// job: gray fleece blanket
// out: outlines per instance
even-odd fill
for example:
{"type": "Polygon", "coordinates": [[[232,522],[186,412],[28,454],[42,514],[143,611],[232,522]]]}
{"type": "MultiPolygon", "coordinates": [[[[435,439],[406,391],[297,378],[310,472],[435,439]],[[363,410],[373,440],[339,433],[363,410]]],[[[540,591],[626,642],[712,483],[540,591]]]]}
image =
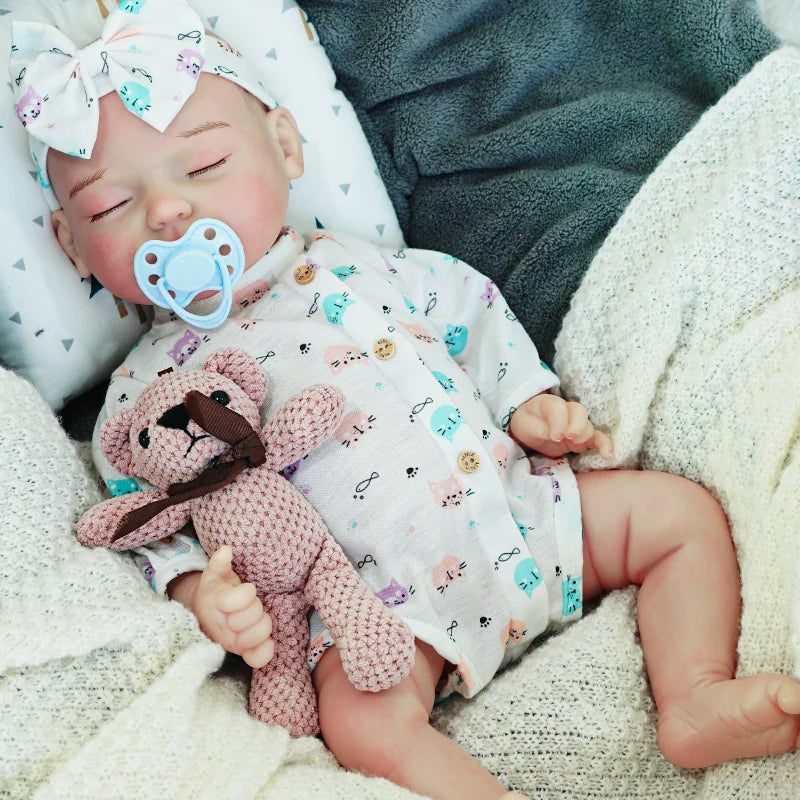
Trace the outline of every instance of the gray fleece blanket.
{"type": "Polygon", "coordinates": [[[308,0],[301,4],[315,25],[338,76],[339,85],[356,106],[410,245],[452,252],[490,276],[498,284],[548,362],[553,358],[553,343],[570,300],[594,254],[647,176],[701,115],[778,43],[751,0],[308,0]]]}

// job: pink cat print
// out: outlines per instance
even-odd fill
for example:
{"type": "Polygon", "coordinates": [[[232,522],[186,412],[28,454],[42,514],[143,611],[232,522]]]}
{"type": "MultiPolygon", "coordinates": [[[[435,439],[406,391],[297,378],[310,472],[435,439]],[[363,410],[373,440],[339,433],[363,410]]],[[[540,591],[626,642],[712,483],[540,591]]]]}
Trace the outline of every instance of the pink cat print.
{"type": "Polygon", "coordinates": [[[447,509],[460,506],[466,495],[466,488],[456,475],[453,474],[443,479],[435,482],[428,480],[427,482],[436,503],[439,507],[447,509]]]}
{"type": "Polygon", "coordinates": [[[416,323],[401,323],[406,330],[416,339],[426,343],[430,343],[438,341],[431,333],[422,326],[416,323]]]}
{"type": "Polygon", "coordinates": [[[432,577],[433,583],[439,593],[443,595],[455,579],[465,576],[466,562],[462,562],[456,555],[447,555],[442,561],[432,572],[432,577]]]}
{"type": "Polygon", "coordinates": [[[349,447],[357,442],[367,431],[372,429],[376,417],[360,410],[356,410],[345,415],[342,419],[340,424],[334,432],[332,436],[345,447],[349,447]]]}
{"type": "Polygon", "coordinates": [[[360,352],[348,345],[331,345],[324,350],[323,357],[334,375],[338,375],[343,369],[355,363],[362,362],[366,362],[368,358],[366,352],[360,352]]]}
{"type": "Polygon", "coordinates": [[[502,629],[500,635],[500,639],[501,643],[504,647],[522,642],[527,632],[526,627],[524,622],[520,620],[512,618],[502,629]]]}

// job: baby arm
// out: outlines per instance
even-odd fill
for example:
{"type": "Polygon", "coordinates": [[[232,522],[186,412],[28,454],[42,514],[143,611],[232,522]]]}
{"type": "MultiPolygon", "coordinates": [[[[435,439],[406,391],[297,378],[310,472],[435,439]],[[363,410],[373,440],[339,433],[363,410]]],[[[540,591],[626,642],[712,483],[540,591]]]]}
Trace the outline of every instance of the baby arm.
{"type": "Polygon", "coordinates": [[[513,438],[523,446],[554,459],[569,452],[579,453],[592,448],[597,449],[606,460],[613,458],[613,444],[609,436],[593,427],[586,410],[580,403],[568,401],[550,393],[541,393],[525,401],[514,411],[509,424],[509,430],[513,438]]]}
{"type": "Polygon", "coordinates": [[[252,583],[242,583],[231,567],[232,552],[230,546],[224,546],[213,554],[204,570],[184,573],[172,581],[168,587],[169,596],[189,608],[196,616],[201,628],[208,637],[230,652],[240,655],[248,665],[255,668],[265,666],[273,656],[274,646],[271,637],[272,626],[271,619],[264,610],[252,583]]]}

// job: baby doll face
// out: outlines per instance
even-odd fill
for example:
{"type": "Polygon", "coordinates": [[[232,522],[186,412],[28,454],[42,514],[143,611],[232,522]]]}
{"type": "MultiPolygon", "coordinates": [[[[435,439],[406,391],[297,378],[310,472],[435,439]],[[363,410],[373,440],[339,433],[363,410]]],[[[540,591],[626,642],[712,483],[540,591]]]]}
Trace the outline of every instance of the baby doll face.
{"type": "Polygon", "coordinates": [[[204,73],[199,77],[197,88],[165,131],[160,133],[129,112],[115,92],[101,97],[99,134],[90,160],[72,157],[51,149],[48,154],[47,170],[62,208],[52,215],[58,241],[83,277],[93,274],[115,297],[148,305],[133,276],[133,256],[141,244],[149,239],[178,240],[196,219],[211,217],[227,223],[243,242],[246,269],[253,265],[272,246],[284,224],[290,180],[301,176],[303,168],[301,142],[292,116],[281,107],[268,111],[259,102],[231,81],[204,73]]]}

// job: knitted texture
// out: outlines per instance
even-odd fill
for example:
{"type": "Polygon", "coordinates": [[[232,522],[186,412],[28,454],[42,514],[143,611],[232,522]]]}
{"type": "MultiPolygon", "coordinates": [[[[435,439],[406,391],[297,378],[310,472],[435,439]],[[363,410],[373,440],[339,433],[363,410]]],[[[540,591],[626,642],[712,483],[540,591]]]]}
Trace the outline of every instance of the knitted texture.
{"type": "Polygon", "coordinates": [[[105,421],[100,439],[107,458],[130,475],[145,478],[158,488],[111,499],[85,513],[77,525],[78,538],[84,543],[122,549],[144,544],[174,533],[191,520],[200,543],[209,554],[228,544],[233,550],[232,568],[242,580],[254,584],[259,598],[273,618],[274,656],[266,666],[254,670],[250,696],[250,714],[265,722],[283,725],[296,737],[319,732],[316,701],[306,660],[309,635],[307,614],[312,604],[336,641],[347,676],[358,689],[377,691],[398,683],[413,667],[414,639],[406,623],[392,614],[363,582],[306,498],[278,472],[328,438],[339,423],[344,409],[344,396],[332,386],[313,386],[286,402],[260,433],[267,452],[266,463],[243,471],[229,484],[209,494],[171,506],[126,535],[113,541],[119,521],[131,510],[164,498],[169,485],[190,480],[231,452],[231,446],[200,427],[187,409],[187,391],[196,390],[242,416],[253,429],[259,424],[259,407],[266,397],[266,383],[260,365],[245,352],[226,347],[212,355],[200,371],[169,373],[157,379],[141,394],[132,410],[122,410],[105,421]]]}
{"type": "MultiPolygon", "coordinates": [[[[738,652],[738,674],[778,671],[800,675],[798,520],[800,516],[800,234],[800,51],[787,47],[769,56],[718,104],[662,163],[630,206],[596,258],[574,300],[557,343],[557,367],[565,394],[587,403],[595,423],[613,434],[618,465],[636,465],[683,474],[707,486],[720,500],[729,518],[741,569],[743,607],[738,652]]],[[[756,785],[732,795],[717,789],[736,774],[736,766],[725,765],[708,777],[709,797],[760,796],[756,785]]],[[[784,758],[797,769],[800,762],[795,752],[784,758]]],[[[584,465],[597,465],[597,458],[585,457],[584,465]]]]}

